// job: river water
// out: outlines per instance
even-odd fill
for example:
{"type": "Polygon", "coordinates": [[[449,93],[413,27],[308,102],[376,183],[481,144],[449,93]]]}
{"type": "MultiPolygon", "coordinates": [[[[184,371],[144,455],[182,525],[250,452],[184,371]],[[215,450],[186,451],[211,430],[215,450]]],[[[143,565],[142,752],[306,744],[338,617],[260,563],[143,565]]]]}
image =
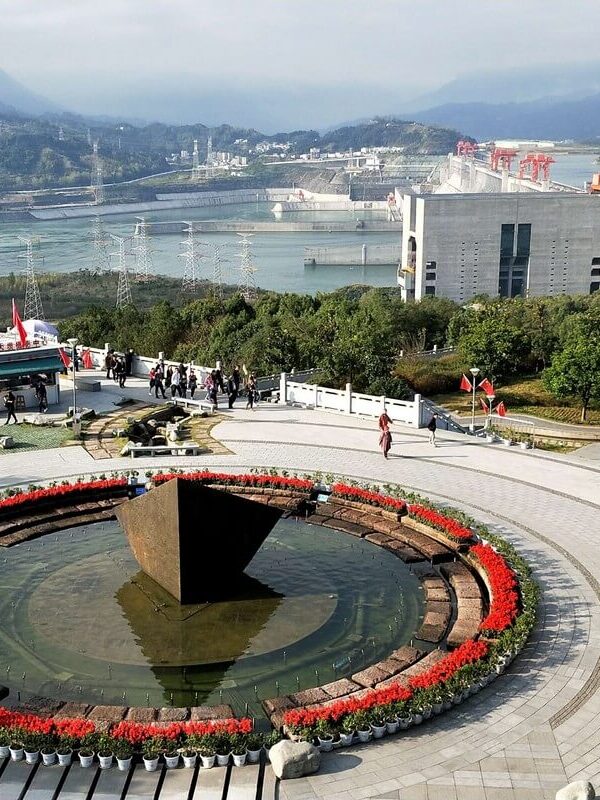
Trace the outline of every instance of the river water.
{"type": "MultiPolygon", "coordinates": [[[[396,265],[372,266],[303,266],[304,246],[319,247],[368,244],[400,244],[400,235],[393,232],[346,232],[258,233],[251,238],[256,285],[265,289],[312,294],[321,291],[330,291],[349,284],[368,284],[376,286],[396,286],[396,265]]],[[[65,272],[94,267],[94,250],[92,246],[92,218],[29,223],[13,223],[0,225],[0,275],[22,271],[25,267],[19,236],[32,236],[36,238],[35,253],[40,258],[38,269],[47,271],[65,272]]],[[[145,213],[147,221],[228,219],[274,220],[269,202],[211,208],[181,209],[145,213]]],[[[198,267],[198,277],[211,279],[213,272],[213,244],[223,247],[222,280],[227,283],[238,284],[241,278],[240,236],[230,233],[202,234],[204,256],[198,267]]],[[[182,276],[184,268],[182,235],[162,235],[151,238],[154,273],[175,277],[182,276]]],[[[580,187],[599,169],[595,154],[556,154],[556,163],[552,165],[552,177],[557,181],[580,187]]],[[[384,219],[382,212],[304,212],[285,214],[285,221],[354,221],[358,219],[384,219]]],[[[121,214],[103,217],[105,233],[131,238],[136,220],[135,215],[121,214]]],[[[130,268],[135,269],[135,254],[130,252],[128,262],[130,268]]],[[[116,268],[116,258],[112,258],[112,266],[116,268]]]]}

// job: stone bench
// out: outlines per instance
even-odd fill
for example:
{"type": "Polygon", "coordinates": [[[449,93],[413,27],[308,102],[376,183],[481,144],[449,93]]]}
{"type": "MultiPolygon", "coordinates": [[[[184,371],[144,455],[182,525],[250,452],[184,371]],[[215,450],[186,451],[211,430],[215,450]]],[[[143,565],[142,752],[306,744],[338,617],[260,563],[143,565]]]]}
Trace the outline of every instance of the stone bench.
{"type": "Polygon", "coordinates": [[[193,411],[200,412],[206,411],[211,414],[215,414],[215,406],[210,401],[190,398],[179,398],[175,397],[168,402],[172,405],[177,406],[193,411]]]}
{"type": "Polygon", "coordinates": [[[195,443],[174,443],[167,445],[144,445],[134,444],[129,447],[129,454],[132,459],[139,456],[172,455],[172,456],[199,455],[203,452],[203,448],[199,445],[195,443]]]}

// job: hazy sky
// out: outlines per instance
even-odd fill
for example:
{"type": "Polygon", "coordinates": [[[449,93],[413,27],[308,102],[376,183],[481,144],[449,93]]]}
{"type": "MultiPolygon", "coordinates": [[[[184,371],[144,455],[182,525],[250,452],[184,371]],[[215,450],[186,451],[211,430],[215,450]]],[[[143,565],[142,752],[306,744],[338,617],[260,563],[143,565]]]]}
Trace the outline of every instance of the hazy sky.
{"type": "Polygon", "coordinates": [[[147,97],[154,92],[219,91],[228,87],[241,91],[265,88],[321,87],[326,95],[340,86],[349,98],[353,87],[361,98],[372,91],[408,99],[466,72],[552,62],[556,63],[589,60],[596,56],[600,14],[599,0],[370,0],[361,3],[351,0],[0,0],[0,67],[33,90],[67,106],[88,112],[110,113],[121,109],[135,93],[147,97]]]}

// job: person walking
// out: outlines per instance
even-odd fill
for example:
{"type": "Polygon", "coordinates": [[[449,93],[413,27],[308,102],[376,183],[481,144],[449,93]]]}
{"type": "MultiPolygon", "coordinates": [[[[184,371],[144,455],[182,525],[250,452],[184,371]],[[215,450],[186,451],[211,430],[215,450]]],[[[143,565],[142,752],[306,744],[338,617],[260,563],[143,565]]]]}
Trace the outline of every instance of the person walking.
{"type": "Polygon", "coordinates": [[[392,420],[389,416],[385,407],[383,411],[379,418],[378,423],[379,428],[382,432],[386,427],[387,429],[392,424],[392,420]]]}
{"type": "Polygon", "coordinates": [[[195,392],[197,388],[197,377],[192,367],[190,370],[188,385],[191,397],[193,400],[195,392]]]}
{"type": "Polygon", "coordinates": [[[210,400],[212,390],[214,383],[212,373],[209,373],[206,377],[204,384],[204,389],[205,387],[206,393],[205,400],[210,400]]]}
{"type": "Polygon", "coordinates": [[[113,355],[113,351],[109,351],[106,356],[105,359],[106,378],[108,381],[111,377],[111,375],[113,368],[114,362],[113,355]]]}
{"type": "Polygon", "coordinates": [[[181,373],[176,368],[172,373],[171,378],[171,382],[170,386],[171,392],[171,397],[174,398],[177,393],[181,395],[180,390],[181,373]]]}
{"type": "Polygon", "coordinates": [[[150,370],[149,375],[149,390],[148,395],[150,396],[155,385],[155,381],[156,371],[154,367],[153,366],[150,370]]]}
{"type": "Polygon", "coordinates": [[[221,393],[225,393],[225,388],[224,384],[222,371],[220,367],[217,367],[214,371],[214,379],[216,384],[218,388],[221,393]]]}
{"type": "Polygon", "coordinates": [[[247,402],[246,409],[255,410],[255,404],[256,400],[257,388],[256,379],[253,373],[251,373],[248,379],[246,387],[247,391],[247,402]]]}
{"type": "Polygon", "coordinates": [[[238,389],[236,385],[234,374],[232,373],[227,380],[228,406],[231,410],[238,396],[238,389]]]}
{"type": "Polygon", "coordinates": [[[127,376],[126,364],[124,359],[120,358],[118,363],[119,365],[119,370],[118,374],[119,378],[119,387],[124,389],[125,385],[127,376]]]}
{"type": "Polygon", "coordinates": [[[384,458],[388,459],[388,454],[391,447],[392,441],[391,433],[389,427],[385,426],[385,427],[381,429],[379,440],[379,444],[383,452],[384,458]]]}
{"type": "Polygon", "coordinates": [[[125,355],[125,371],[126,377],[131,377],[132,373],[132,367],[134,355],[134,351],[132,348],[128,348],[125,355]]]}
{"type": "Polygon", "coordinates": [[[170,389],[172,382],[173,371],[173,367],[171,365],[167,368],[166,372],[165,381],[165,389],[168,390],[170,389]]]}
{"type": "Polygon", "coordinates": [[[241,379],[239,367],[238,365],[235,365],[233,369],[232,374],[236,392],[236,396],[239,394],[241,379]]]}
{"type": "Polygon", "coordinates": [[[35,392],[39,407],[39,413],[46,413],[48,408],[47,396],[47,392],[46,387],[42,379],[39,379],[35,387],[35,392]]]}
{"type": "Polygon", "coordinates": [[[434,413],[427,426],[429,433],[429,443],[436,447],[437,447],[436,439],[437,421],[438,416],[437,413],[434,413]]]}
{"type": "Polygon", "coordinates": [[[155,397],[158,399],[160,390],[163,399],[166,399],[166,396],[163,381],[163,373],[159,366],[155,372],[154,385],[155,393],[155,397]]]}
{"type": "Polygon", "coordinates": [[[18,424],[18,420],[15,413],[15,402],[16,404],[15,396],[10,389],[4,397],[4,403],[7,413],[7,418],[4,424],[7,425],[10,423],[11,418],[13,418],[15,424],[18,424]]]}

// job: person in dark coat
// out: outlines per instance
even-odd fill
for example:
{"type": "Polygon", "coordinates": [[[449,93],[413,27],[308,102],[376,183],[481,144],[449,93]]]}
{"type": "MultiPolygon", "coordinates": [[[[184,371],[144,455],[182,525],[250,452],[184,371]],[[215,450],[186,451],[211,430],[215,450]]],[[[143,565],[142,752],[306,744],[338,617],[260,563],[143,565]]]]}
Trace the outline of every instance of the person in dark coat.
{"type": "Polygon", "coordinates": [[[134,355],[134,349],[130,348],[126,350],[125,359],[125,371],[126,377],[130,377],[132,374],[132,367],[134,355]]]}
{"type": "Polygon", "coordinates": [[[4,425],[8,425],[13,417],[15,425],[19,423],[15,413],[15,402],[16,404],[15,396],[10,389],[4,397],[4,403],[7,413],[7,418],[4,425]]]}
{"type": "Polygon", "coordinates": [[[436,439],[437,421],[437,416],[438,416],[435,412],[432,417],[427,426],[429,433],[429,443],[436,447],[437,447],[436,439]]]}
{"type": "Polygon", "coordinates": [[[193,399],[195,392],[197,388],[197,377],[193,369],[191,367],[188,382],[188,386],[190,393],[191,398],[193,399]]]}
{"type": "Polygon", "coordinates": [[[229,409],[232,409],[235,402],[238,396],[238,390],[233,373],[228,377],[227,383],[228,405],[229,409]]]}
{"type": "Polygon", "coordinates": [[[48,408],[47,396],[47,392],[46,387],[42,379],[39,379],[35,386],[35,390],[36,398],[38,402],[39,406],[39,413],[46,413],[48,408]]]}

